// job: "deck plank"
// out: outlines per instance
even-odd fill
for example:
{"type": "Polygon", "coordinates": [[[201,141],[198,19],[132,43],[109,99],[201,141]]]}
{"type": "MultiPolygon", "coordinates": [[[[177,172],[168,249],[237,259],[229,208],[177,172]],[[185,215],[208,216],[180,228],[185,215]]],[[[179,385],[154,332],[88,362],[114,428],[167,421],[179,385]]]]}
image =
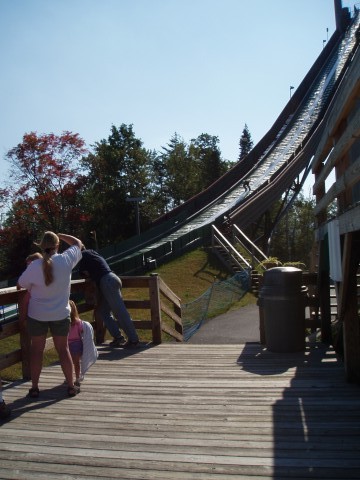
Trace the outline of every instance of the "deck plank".
{"type": "Polygon", "coordinates": [[[89,371],[76,398],[67,398],[60,365],[54,365],[43,370],[41,377],[41,397],[35,401],[25,398],[30,382],[18,382],[5,389],[4,395],[13,412],[11,420],[2,424],[0,432],[0,477],[5,479],[16,478],[92,479],[96,478],[153,479],[230,479],[238,478],[267,479],[274,478],[341,479],[360,478],[360,387],[346,382],[343,366],[331,348],[318,344],[308,345],[305,353],[278,354],[270,352],[256,342],[243,345],[212,345],[166,344],[132,351],[112,350],[102,345],[98,362],[89,371]]]}

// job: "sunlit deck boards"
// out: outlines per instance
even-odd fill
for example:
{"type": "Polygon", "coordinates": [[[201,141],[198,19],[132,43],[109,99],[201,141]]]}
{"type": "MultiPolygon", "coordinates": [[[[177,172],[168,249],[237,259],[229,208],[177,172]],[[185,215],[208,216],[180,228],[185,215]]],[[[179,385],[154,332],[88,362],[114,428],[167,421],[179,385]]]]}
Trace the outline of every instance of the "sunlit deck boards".
{"type": "Polygon", "coordinates": [[[219,479],[306,478],[341,479],[360,478],[360,387],[346,383],[343,367],[337,360],[332,350],[321,347],[308,349],[306,354],[276,354],[268,352],[255,343],[243,345],[213,345],[166,344],[129,353],[101,349],[100,358],[87,375],[80,395],[74,398],[66,398],[59,365],[43,370],[41,381],[41,399],[35,402],[25,398],[30,383],[23,383],[4,390],[6,400],[13,409],[13,419],[0,427],[0,477],[5,479],[111,479],[219,479]]]}

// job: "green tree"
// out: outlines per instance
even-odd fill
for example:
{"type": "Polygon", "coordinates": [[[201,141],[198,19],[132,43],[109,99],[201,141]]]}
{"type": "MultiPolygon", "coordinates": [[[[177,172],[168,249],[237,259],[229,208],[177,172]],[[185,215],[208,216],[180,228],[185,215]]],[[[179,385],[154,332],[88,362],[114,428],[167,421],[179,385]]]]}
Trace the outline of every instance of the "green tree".
{"type": "Polygon", "coordinates": [[[192,196],[197,192],[197,187],[199,171],[199,167],[195,159],[189,154],[189,150],[187,144],[176,132],[171,138],[167,146],[163,147],[163,151],[161,155],[161,159],[165,167],[166,171],[165,187],[168,197],[168,203],[167,208],[171,209],[181,204],[192,196]]]}
{"type": "Polygon", "coordinates": [[[221,158],[221,153],[218,146],[219,141],[218,137],[203,133],[195,139],[192,139],[189,148],[190,156],[195,160],[197,168],[197,181],[195,187],[197,191],[193,193],[198,193],[206,188],[223,175],[227,169],[227,164],[221,158]]]}
{"type": "MultiPolygon", "coordinates": [[[[134,204],[125,200],[134,197],[142,197],[147,200],[149,193],[149,167],[151,163],[151,153],[143,147],[142,141],[135,136],[132,125],[121,124],[118,128],[112,125],[110,135],[93,146],[93,152],[83,158],[82,164],[86,172],[86,184],[83,191],[83,199],[87,212],[91,218],[89,225],[89,230],[95,230],[100,246],[123,240],[136,233],[134,204]]],[[[150,220],[142,216],[141,221],[148,224],[150,220]]]]}
{"type": "Polygon", "coordinates": [[[251,150],[253,146],[253,143],[250,132],[248,128],[247,124],[245,124],[239,143],[240,150],[239,157],[239,161],[246,157],[246,156],[251,150]]]}
{"type": "Polygon", "coordinates": [[[220,151],[218,145],[219,141],[218,137],[203,133],[196,138],[191,140],[189,146],[176,132],[171,138],[167,146],[163,148],[163,152],[159,157],[164,173],[163,192],[167,199],[166,209],[170,209],[174,208],[200,192],[206,188],[226,172],[228,167],[228,163],[222,160],[220,151]]]}
{"type": "Polygon", "coordinates": [[[309,268],[309,257],[314,241],[315,219],[314,213],[315,201],[312,197],[306,198],[301,192],[297,197],[288,211],[283,216],[277,225],[272,238],[272,242],[271,255],[277,257],[283,262],[302,262],[309,268]]]}
{"type": "Polygon", "coordinates": [[[166,213],[171,202],[171,194],[167,186],[167,169],[164,161],[164,157],[160,155],[155,151],[151,151],[150,154],[149,185],[149,189],[150,191],[148,200],[144,206],[144,209],[147,209],[149,218],[153,220],[165,213],[166,213]]]}

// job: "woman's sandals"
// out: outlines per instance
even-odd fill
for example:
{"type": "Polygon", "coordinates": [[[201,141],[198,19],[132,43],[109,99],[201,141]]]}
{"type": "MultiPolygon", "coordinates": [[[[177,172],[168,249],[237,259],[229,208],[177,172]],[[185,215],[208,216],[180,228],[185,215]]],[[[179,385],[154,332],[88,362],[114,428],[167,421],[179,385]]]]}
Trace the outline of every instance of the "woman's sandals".
{"type": "Polygon", "coordinates": [[[38,388],[37,387],[33,387],[29,389],[28,396],[29,398],[33,398],[34,399],[39,397],[39,393],[40,393],[38,388]]]}
{"type": "Polygon", "coordinates": [[[80,393],[80,389],[79,386],[75,385],[72,387],[69,386],[67,389],[67,392],[69,397],[73,397],[80,393]]]}
{"type": "MultiPolygon", "coordinates": [[[[75,385],[72,387],[69,386],[67,389],[67,393],[69,397],[73,397],[80,393],[80,389],[79,386],[75,385]]],[[[34,399],[38,398],[40,393],[38,388],[34,387],[33,387],[31,388],[30,388],[27,396],[30,398],[34,399]]]]}

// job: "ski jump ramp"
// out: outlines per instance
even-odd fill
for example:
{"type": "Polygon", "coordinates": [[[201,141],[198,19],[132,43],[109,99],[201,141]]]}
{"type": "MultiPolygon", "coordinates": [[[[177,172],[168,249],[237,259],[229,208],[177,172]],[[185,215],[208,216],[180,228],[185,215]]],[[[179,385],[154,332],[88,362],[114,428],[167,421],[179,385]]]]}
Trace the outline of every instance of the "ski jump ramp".
{"type": "Polygon", "coordinates": [[[278,200],[300,174],[305,171],[304,180],[309,169],[315,150],[326,130],[325,114],[331,107],[332,100],[342,82],[346,82],[346,72],[356,57],[355,53],[358,49],[360,16],[358,10],[343,32],[337,29],[271,128],[247,156],[204,191],[155,221],[150,229],[137,237],[105,249],[101,252],[106,258],[114,270],[122,274],[137,273],[165,262],[198,245],[209,243],[211,225],[223,223],[225,217],[229,218],[243,230],[262,215],[274,201],[278,200]]]}

